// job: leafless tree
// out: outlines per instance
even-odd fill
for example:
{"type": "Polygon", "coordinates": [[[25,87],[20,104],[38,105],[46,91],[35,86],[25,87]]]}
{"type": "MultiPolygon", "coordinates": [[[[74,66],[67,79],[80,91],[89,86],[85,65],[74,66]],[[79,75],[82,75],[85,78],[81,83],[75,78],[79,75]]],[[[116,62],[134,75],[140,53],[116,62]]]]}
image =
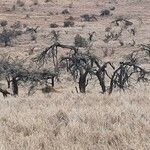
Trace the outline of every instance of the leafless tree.
{"type": "Polygon", "coordinates": [[[132,62],[120,62],[120,63],[119,67],[115,70],[111,78],[110,86],[109,91],[109,93],[112,93],[113,89],[118,87],[119,89],[123,89],[123,90],[128,87],[132,85],[132,81],[133,79],[136,83],[140,81],[147,81],[148,79],[146,78],[146,74],[148,74],[148,72],[139,66],[132,62]]]}

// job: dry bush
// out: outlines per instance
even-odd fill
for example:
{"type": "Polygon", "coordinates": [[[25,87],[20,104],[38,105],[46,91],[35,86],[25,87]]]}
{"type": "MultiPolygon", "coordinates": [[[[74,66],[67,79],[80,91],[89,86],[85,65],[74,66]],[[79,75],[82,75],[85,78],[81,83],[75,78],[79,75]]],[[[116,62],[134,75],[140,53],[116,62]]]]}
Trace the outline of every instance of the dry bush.
{"type": "Polygon", "coordinates": [[[110,11],[106,9],[104,10],[102,10],[100,14],[100,16],[104,17],[105,16],[109,16],[110,15],[110,11]]]}
{"type": "Polygon", "coordinates": [[[66,14],[70,14],[70,13],[68,9],[66,9],[61,12],[61,13],[65,15],[66,14]]]}
{"type": "Polygon", "coordinates": [[[12,41],[12,39],[16,38],[17,36],[21,36],[22,35],[22,31],[20,30],[13,30],[15,29],[11,30],[9,29],[5,29],[1,32],[3,33],[0,33],[0,43],[4,43],[5,48],[6,46],[10,46],[12,41]]]}
{"type": "Polygon", "coordinates": [[[74,43],[76,47],[86,47],[87,46],[87,42],[86,39],[81,36],[82,35],[77,34],[74,38],[74,43]]]}
{"type": "Polygon", "coordinates": [[[64,23],[64,27],[73,27],[74,26],[74,22],[71,20],[65,20],[64,23]]]}
{"type": "Polygon", "coordinates": [[[85,14],[80,16],[83,20],[84,21],[89,21],[87,22],[92,21],[97,21],[96,15],[92,14],[85,14]]]}
{"type": "Polygon", "coordinates": [[[55,23],[51,23],[50,26],[50,28],[55,28],[59,27],[59,25],[55,23]]]}
{"type": "Polygon", "coordinates": [[[1,20],[0,23],[1,26],[3,27],[7,26],[8,22],[5,20],[1,20]]]}
{"type": "Polygon", "coordinates": [[[115,6],[110,6],[110,10],[113,10],[111,11],[115,10],[115,6]]]}

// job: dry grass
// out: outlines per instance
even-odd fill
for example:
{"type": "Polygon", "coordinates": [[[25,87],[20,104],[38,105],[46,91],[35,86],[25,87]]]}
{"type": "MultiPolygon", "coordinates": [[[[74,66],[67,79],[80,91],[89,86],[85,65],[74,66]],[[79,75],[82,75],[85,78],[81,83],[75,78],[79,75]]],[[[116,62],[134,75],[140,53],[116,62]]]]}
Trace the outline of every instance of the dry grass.
{"type": "MultiPolygon", "coordinates": [[[[53,93],[43,94],[39,91],[34,95],[30,97],[25,96],[24,89],[21,90],[20,96],[16,98],[11,97],[4,99],[0,94],[0,150],[150,150],[150,85],[137,85],[134,89],[123,92],[115,92],[111,95],[102,95],[99,91],[99,87],[91,85],[88,87],[87,94],[77,94],[75,91],[74,84],[65,77],[61,85],[57,84],[59,92],[53,93]]],[[[31,41],[29,35],[24,35],[15,41],[13,41],[13,46],[5,48],[1,46],[0,54],[7,53],[14,57],[19,56],[20,58],[33,57],[39,52],[41,48],[44,48],[50,44],[50,34],[53,29],[49,27],[51,23],[56,23],[60,26],[55,30],[60,30],[60,42],[67,44],[72,44],[75,35],[80,33],[83,37],[87,37],[88,33],[91,32],[96,31],[96,36],[94,37],[93,52],[98,56],[103,57],[104,51],[108,50],[108,56],[104,59],[109,60],[115,63],[120,61],[122,57],[132,51],[137,49],[137,45],[143,43],[149,43],[150,35],[150,19],[149,15],[150,11],[150,4],[149,0],[63,0],[52,0],[53,2],[44,3],[44,0],[38,0],[38,5],[33,5],[33,0],[22,0],[26,4],[22,7],[17,7],[15,11],[6,11],[14,5],[17,0],[1,0],[0,3],[0,20],[7,20],[9,25],[11,25],[18,21],[30,27],[34,27],[39,26],[37,36],[37,42],[31,41]],[[111,21],[121,15],[126,16],[132,19],[138,32],[135,37],[136,43],[136,47],[130,47],[127,40],[126,45],[121,47],[115,40],[107,44],[103,42],[105,28],[109,26],[111,21]],[[105,18],[98,18],[98,21],[90,22],[82,22],[80,16],[86,13],[92,13],[99,15],[100,11],[105,8],[109,8],[111,6],[115,6],[116,10],[112,11],[113,15],[105,18]],[[63,28],[63,21],[69,17],[60,13],[65,9],[69,9],[70,14],[75,20],[75,26],[71,28],[63,28]],[[35,50],[31,56],[28,55],[29,51],[35,46],[35,50]],[[139,19],[140,17],[143,23],[141,25],[139,19]],[[25,17],[29,14],[29,18],[25,17]]],[[[130,37],[125,34],[125,39],[129,40],[130,37]]],[[[63,54],[66,50],[60,49],[63,54]]],[[[149,69],[149,64],[145,64],[149,69]]]]}
{"type": "Polygon", "coordinates": [[[122,93],[117,92],[109,96],[96,93],[79,94],[73,93],[72,89],[64,90],[62,88],[61,94],[57,93],[52,93],[45,95],[38,93],[31,97],[10,98],[6,99],[1,98],[0,103],[0,150],[25,150],[23,149],[31,150],[74,150],[72,149],[81,150],[127,150],[148,150],[150,147],[150,112],[149,114],[150,106],[150,93],[149,86],[138,86],[135,90],[122,93]]]}

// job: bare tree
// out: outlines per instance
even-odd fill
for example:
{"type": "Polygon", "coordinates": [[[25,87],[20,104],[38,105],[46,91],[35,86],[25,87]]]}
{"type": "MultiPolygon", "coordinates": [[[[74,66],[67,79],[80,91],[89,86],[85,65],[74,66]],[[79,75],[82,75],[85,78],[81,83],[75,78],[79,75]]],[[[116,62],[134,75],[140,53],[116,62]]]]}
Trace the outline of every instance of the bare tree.
{"type": "Polygon", "coordinates": [[[54,80],[57,75],[51,71],[47,69],[43,69],[45,70],[38,70],[40,71],[34,70],[30,71],[28,75],[28,78],[27,82],[29,83],[29,87],[28,94],[29,95],[33,94],[36,89],[38,85],[38,84],[43,85],[47,87],[49,86],[49,83],[53,88],[54,86],[54,80]],[[50,80],[51,82],[48,81],[50,80]]]}
{"type": "Polygon", "coordinates": [[[148,72],[144,70],[144,69],[137,65],[132,62],[120,62],[120,63],[119,67],[115,70],[112,76],[110,84],[109,93],[112,93],[113,89],[117,87],[120,89],[124,89],[123,90],[128,87],[131,86],[132,82],[132,80],[136,81],[136,83],[142,80],[143,81],[147,81],[146,75],[148,72]],[[137,76],[134,76],[135,75],[137,76]]]}

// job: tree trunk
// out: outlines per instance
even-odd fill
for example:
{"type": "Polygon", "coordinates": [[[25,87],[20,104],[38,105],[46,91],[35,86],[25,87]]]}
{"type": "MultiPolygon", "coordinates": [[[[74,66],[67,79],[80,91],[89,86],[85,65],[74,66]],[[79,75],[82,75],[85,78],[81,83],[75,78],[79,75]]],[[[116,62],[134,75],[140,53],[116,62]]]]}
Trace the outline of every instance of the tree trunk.
{"type": "Polygon", "coordinates": [[[6,77],[7,85],[9,89],[10,87],[10,82],[11,84],[10,77],[6,77]]]}
{"type": "Polygon", "coordinates": [[[54,87],[54,77],[52,77],[51,81],[52,79],[52,87],[54,87]]]}
{"type": "Polygon", "coordinates": [[[81,93],[85,93],[86,89],[86,85],[87,87],[86,83],[86,79],[88,72],[83,73],[85,74],[80,73],[79,84],[79,89],[81,93]]]}
{"type": "Polygon", "coordinates": [[[99,81],[100,85],[102,89],[102,92],[105,93],[106,91],[106,89],[104,77],[102,78],[100,74],[98,73],[96,74],[99,81]]]}
{"type": "Polygon", "coordinates": [[[13,95],[18,95],[18,82],[16,78],[14,76],[12,79],[12,87],[13,95]]]}

